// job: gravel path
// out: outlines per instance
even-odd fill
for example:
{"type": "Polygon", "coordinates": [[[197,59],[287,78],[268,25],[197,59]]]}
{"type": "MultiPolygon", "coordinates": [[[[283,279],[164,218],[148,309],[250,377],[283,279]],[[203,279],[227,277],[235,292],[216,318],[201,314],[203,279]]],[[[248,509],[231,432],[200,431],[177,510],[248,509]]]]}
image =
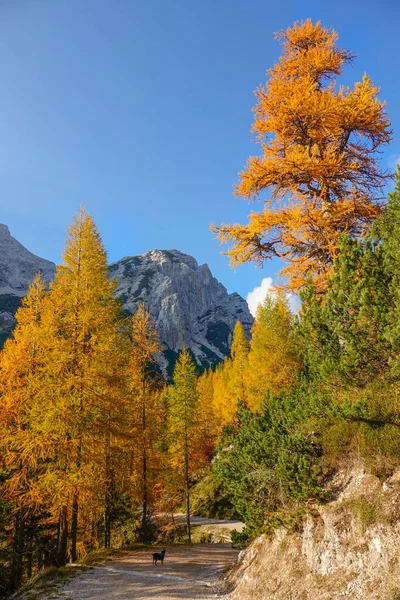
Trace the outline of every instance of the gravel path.
{"type": "Polygon", "coordinates": [[[124,558],[95,567],[69,581],[58,594],[57,600],[161,600],[165,599],[174,600],[214,600],[222,597],[229,600],[228,596],[222,596],[218,591],[218,585],[224,570],[235,562],[239,552],[227,545],[219,544],[204,544],[189,546],[174,546],[167,549],[164,565],[152,566],[151,551],[138,552],[124,558]]]}
{"type": "MultiPolygon", "coordinates": [[[[192,515],[190,518],[192,527],[207,525],[214,526],[219,526],[231,531],[236,529],[238,532],[242,532],[246,524],[238,520],[225,520],[209,518],[201,517],[192,515]]],[[[186,515],[182,513],[175,513],[174,518],[180,523],[186,523],[186,515]]],[[[158,516],[164,517],[164,520],[171,522],[170,516],[165,513],[158,513],[158,516]]]]}

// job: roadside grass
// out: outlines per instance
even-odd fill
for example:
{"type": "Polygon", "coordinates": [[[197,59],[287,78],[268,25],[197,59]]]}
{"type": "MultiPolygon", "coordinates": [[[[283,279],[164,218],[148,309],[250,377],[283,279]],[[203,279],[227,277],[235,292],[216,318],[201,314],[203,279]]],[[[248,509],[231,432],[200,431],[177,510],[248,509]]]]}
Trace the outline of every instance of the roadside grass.
{"type": "Polygon", "coordinates": [[[81,566],[76,566],[72,567],[63,567],[59,568],[53,567],[47,569],[39,573],[35,576],[20,589],[17,594],[11,596],[10,600],[43,600],[46,598],[52,598],[59,589],[61,585],[65,583],[72,578],[78,575],[87,569],[87,567],[81,566]]]}
{"type": "MultiPolygon", "coordinates": [[[[52,567],[40,572],[18,590],[9,600],[51,600],[51,598],[58,598],[57,592],[59,591],[61,586],[72,578],[79,575],[83,572],[87,571],[90,567],[130,555],[135,552],[152,548],[152,546],[141,544],[136,544],[126,549],[103,549],[90,552],[79,561],[79,563],[60,568],[52,567]]],[[[70,600],[66,596],[64,600],[70,600]]]]}
{"type": "Polygon", "coordinates": [[[192,543],[220,543],[231,544],[231,538],[232,530],[229,529],[221,525],[196,525],[192,527],[192,543]]]}

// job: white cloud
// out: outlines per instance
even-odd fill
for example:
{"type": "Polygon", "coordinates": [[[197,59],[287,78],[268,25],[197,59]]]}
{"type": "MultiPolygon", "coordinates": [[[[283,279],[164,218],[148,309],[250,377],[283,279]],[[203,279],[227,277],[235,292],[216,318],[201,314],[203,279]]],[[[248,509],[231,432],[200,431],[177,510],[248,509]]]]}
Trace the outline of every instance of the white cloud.
{"type": "Polygon", "coordinates": [[[291,293],[287,293],[287,297],[291,311],[295,314],[299,312],[301,306],[301,302],[299,296],[295,294],[291,293]]]}
{"type": "Polygon", "coordinates": [[[268,277],[263,279],[260,286],[256,287],[250,292],[248,293],[246,298],[251,314],[255,317],[258,306],[263,303],[265,299],[268,294],[274,293],[275,289],[272,278],[268,277]]]}
{"type": "MultiPolygon", "coordinates": [[[[248,293],[246,298],[251,314],[255,317],[258,306],[263,303],[267,295],[276,293],[276,288],[271,277],[267,277],[262,280],[261,284],[248,293]]],[[[297,295],[287,292],[286,297],[289,303],[290,308],[292,312],[297,313],[300,307],[300,301],[297,295]]]]}

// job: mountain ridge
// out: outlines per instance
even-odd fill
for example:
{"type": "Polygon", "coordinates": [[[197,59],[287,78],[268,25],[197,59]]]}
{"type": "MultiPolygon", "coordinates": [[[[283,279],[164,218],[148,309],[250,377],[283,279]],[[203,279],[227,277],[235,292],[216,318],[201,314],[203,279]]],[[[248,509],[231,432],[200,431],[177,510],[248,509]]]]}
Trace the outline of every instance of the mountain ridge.
{"type": "MultiPolygon", "coordinates": [[[[110,278],[117,279],[116,294],[120,299],[125,312],[130,315],[135,312],[140,302],[144,302],[158,328],[160,339],[164,347],[163,355],[160,360],[161,367],[170,373],[179,351],[185,346],[190,349],[198,365],[202,367],[213,366],[229,354],[234,325],[240,319],[248,336],[253,320],[245,300],[237,293],[228,294],[226,288],[212,274],[207,264],[199,265],[194,257],[175,249],[166,250],[154,249],[140,255],[126,256],[108,266],[110,278]]],[[[50,261],[34,255],[12,236],[7,225],[0,223],[0,346],[10,334],[15,324],[14,315],[36,273],[40,271],[48,284],[54,276],[56,265],[50,261]]]]}

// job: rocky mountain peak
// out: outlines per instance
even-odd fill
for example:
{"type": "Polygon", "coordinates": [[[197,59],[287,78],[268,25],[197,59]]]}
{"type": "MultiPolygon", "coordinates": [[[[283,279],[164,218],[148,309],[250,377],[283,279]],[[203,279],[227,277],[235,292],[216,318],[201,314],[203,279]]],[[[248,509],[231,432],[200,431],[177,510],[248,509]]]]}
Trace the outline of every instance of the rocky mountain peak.
{"type": "Polygon", "coordinates": [[[0,223],[0,238],[11,237],[10,231],[7,225],[3,224],[0,223]]]}
{"type": "Polygon", "coordinates": [[[198,264],[196,260],[191,256],[187,254],[181,252],[175,249],[167,250],[160,250],[156,249],[142,255],[143,259],[147,260],[161,264],[177,264],[179,263],[187,265],[189,269],[195,270],[198,268],[198,264]]]}
{"type": "Polygon", "coordinates": [[[11,235],[8,226],[4,224],[0,224],[0,348],[5,338],[10,335],[15,323],[14,315],[21,302],[21,298],[26,295],[30,284],[33,280],[36,274],[40,271],[45,281],[49,282],[53,279],[55,271],[55,264],[49,261],[39,257],[30,252],[11,235]]]}
{"type": "Polygon", "coordinates": [[[0,224],[0,295],[10,294],[22,297],[26,294],[29,286],[38,271],[42,273],[44,279],[48,282],[54,277],[55,269],[55,264],[49,261],[35,255],[29,251],[11,235],[8,227],[4,224],[0,224]]]}
{"type": "Polygon", "coordinates": [[[242,322],[246,332],[249,334],[253,320],[245,300],[235,293],[229,294],[224,286],[213,277],[208,265],[199,265],[193,257],[176,250],[154,250],[138,256],[126,257],[110,265],[109,270],[111,277],[117,280],[117,294],[120,298],[127,313],[134,314],[140,302],[144,302],[157,325],[160,338],[164,345],[166,361],[172,363],[175,355],[185,346],[191,349],[198,363],[203,366],[209,366],[222,360],[229,352],[233,330],[237,320],[242,322]]]}

